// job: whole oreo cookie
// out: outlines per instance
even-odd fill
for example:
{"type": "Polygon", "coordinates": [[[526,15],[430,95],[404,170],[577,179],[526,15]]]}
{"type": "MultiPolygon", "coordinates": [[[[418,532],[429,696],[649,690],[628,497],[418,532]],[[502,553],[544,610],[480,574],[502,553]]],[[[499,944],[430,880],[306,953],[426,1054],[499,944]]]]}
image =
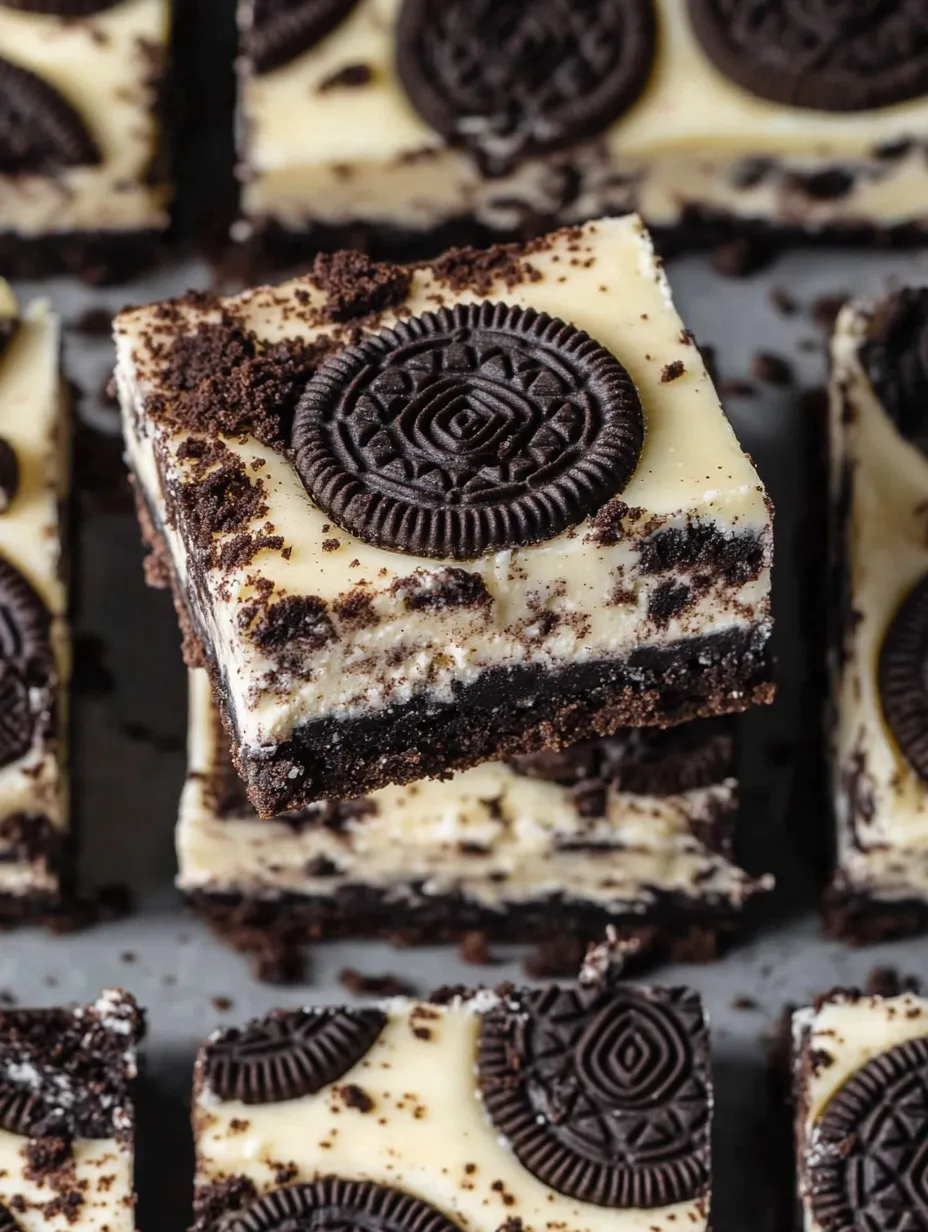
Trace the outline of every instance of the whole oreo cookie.
{"type": "Polygon", "coordinates": [[[878,680],[884,717],[901,751],[912,768],[923,780],[928,781],[928,575],[912,589],[900,604],[885,634],[879,655],[878,680]]]}
{"type": "Polygon", "coordinates": [[[247,52],[255,73],[264,74],[282,66],[310,49],[339,25],[356,8],[357,0],[254,0],[252,23],[247,39],[247,52]]]}
{"type": "Polygon", "coordinates": [[[209,1044],[206,1055],[205,1074],[210,1089],[223,1100],[239,1100],[247,1104],[267,1104],[286,1101],[312,1094],[341,1077],[363,1057],[378,1037],[386,1021],[385,1015],[376,1009],[332,1009],[276,1011],[242,1029],[230,1029],[209,1044]]]}
{"type": "Polygon", "coordinates": [[[651,73],[657,37],[653,0],[437,0],[405,0],[397,22],[397,72],[413,104],[426,122],[450,142],[470,148],[488,174],[506,174],[523,156],[558,149],[598,135],[638,99],[651,73]]]}
{"type": "Polygon", "coordinates": [[[49,84],[37,75],[0,57],[0,174],[45,173],[68,166],[97,164],[101,160],[98,147],[75,109],[49,84]]]}
{"type": "Polygon", "coordinates": [[[928,1038],[913,1038],[873,1057],[840,1086],[816,1123],[816,1154],[808,1170],[809,1200],[816,1225],[823,1232],[904,1229],[908,1232],[928,1232],[928,1191],[925,1184],[925,1144],[928,1139],[928,1038]]]}
{"type": "Polygon", "coordinates": [[[526,1169],[545,1185],[566,1196],[605,1207],[650,1209],[695,1199],[706,1192],[709,1181],[710,1097],[705,1022],[696,996],[683,990],[670,990],[656,998],[641,990],[609,988],[551,989],[515,994],[484,1017],[478,1048],[479,1083],[487,1115],[526,1169]]]}
{"type": "Polygon", "coordinates": [[[643,411],[631,378],[616,358],[581,330],[534,310],[486,302],[445,308],[403,321],[348,348],[322,365],[309,383],[296,409],[292,439],[296,468],[313,501],[344,530],[377,546],[418,556],[472,560],[485,553],[550,539],[585,517],[622,490],[636,468],[644,439],[643,411]]]}
{"type": "Polygon", "coordinates": [[[442,1213],[418,1197],[372,1182],[343,1179],[332,1175],[308,1184],[290,1185],[270,1191],[223,1225],[225,1232],[323,1232],[439,1232],[460,1232],[457,1226],[442,1213]]]}
{"type": "Polygon", "coordinates": [[[923,0],[829,0],[825,3],[811,3],[807,0],[688,0],[691,23],[705,54],[722,73],[750,93],[786,105],[833,112],[863,111],[895,105],[928,93],[928,21],[923,0]]]}
{"type": "Polygon", "coordinates": [[[901,434],[928,455],[928,288],[905,288],[896,292],[880,305],[869,325],[866,340],[859,349],[860,359],[876,396],[886,414],[893,420],[901,434]]]}
{"type": "Polygon", "coordinates": [[[13,10],[50,15],[66,19],[75,19],[93,16],[112,8],[123,0],[0,0],[0,6],[13,10]]]}
{"type": "Polygon", "coordinates": [[[17,760],[30,749],[34,736],[37,718],[30,701],[30,688],[47,688],[53,671],[53,657],[50,640],[50,618],[42,599],[12,564],[0,558],[0,767],[17,760]]]}

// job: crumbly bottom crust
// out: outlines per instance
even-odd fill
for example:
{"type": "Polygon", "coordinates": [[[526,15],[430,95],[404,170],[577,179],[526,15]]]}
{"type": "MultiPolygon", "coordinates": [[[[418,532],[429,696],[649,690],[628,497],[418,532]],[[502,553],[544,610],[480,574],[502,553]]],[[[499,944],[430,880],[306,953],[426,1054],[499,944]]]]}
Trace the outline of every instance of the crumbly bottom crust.
{"type": "Polygon", "coordinates": [[[660,960],[706,963],[717,958],[740,924],[742,911],[730,902],[693,900],[681,895],[660,894],[642,911],[617,914],[596,905],[550,897],[530,903],[510,903],[493,910],[457,894],[399,900],[376,887],[346,886],[327,897],[284,896],[262,900],[231,892],[188,891],[183,895],[188,906],[226,945],[252,958],[258,975],[275,983],[300,978],[304,948],[315,942],[347,938],[382,939],[401,947],[461,941],[466,933],[482,932],[489,943],[539,943],[574,938],[591,942],[601,941],[606,926],[612,924],[622,938],[638,940],[640,947],[630,962],[637,971],[660,960]]]}
{"type": "Polygon", "coordinates": [[[825,891],[822,908],[823,928],[826,936],[852,946],[865,946],[928,933],[928,902],[913,898],[888,901],[873,898],[864,893],[834,884],[825,891]]]}
{"type": "Polygon", "coordinates": [[[0,232],[0,267],[5,277],[15,280],[30,280],[62,275],[75,276],[92,285],[108,285],[127,281],[153,266],[166,251],[166,233],[155,230],[112,232],[68,232],[25,237],[15,232],[0,232]]]}

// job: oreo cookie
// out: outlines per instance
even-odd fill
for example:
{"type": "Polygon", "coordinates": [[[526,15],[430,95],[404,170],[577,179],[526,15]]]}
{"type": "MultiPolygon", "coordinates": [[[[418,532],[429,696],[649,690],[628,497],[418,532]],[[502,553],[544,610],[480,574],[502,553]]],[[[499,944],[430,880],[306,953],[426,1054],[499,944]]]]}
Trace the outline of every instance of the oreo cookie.
{"type": "Polygon", "coordinates": [[[816,1225],[823,1232],[847,1232],[851,1229],[871,1229],[876,1232],[904,1229],[908,1232],[928,1232],[928,1191],[925,1184],[925,1144],[928,1139],[928,1038],[913,1038],[873,1057],[837,1089],[816,1124],[816,1148],[808,1169],[808,1197],[816,1225]]]}
{"type": "Polygon", "coordinates": [[[0,1128],[10,1133],[25,1137],[38,1137],[43,1135],[51,1126],[55,1119],[54,1110],[34,1091],[27,1087],[7,1083],[0,1080],[0,1128]]]}
{"type": "Polygon", "coordinates": [[[53,674],[53,656],[50,639],[50,619],[48,611],[39,595],[10,562],[0,558],[0,766],[7,765],[25,755],[31,748],[44,707],[33,707],[30,690],[48,688],[53,674]]]}
{"type": "Polygon", "coordinates": [[[386,1016],[379,1010],[327,1008],[315,1010],[276,1011],[242,1029],[228,1029],[208,1045],[205,1060],[205,1078],[212,1092],[223,1100],[236,1100],[253,1105],[277,1103],[313,1094],[341,1077],[366,1055],[385,1025],[386,1016]]]}
{"type": "Polygon", "coordinates": [[[484,1106],[495,1129],[507,1141],[522,1165],[547,1187],[577,1200],[609,1208],[654,1209],[703,1197],[709,1186],[711,1088],[706,1027],[698,996],[684,989],[651,990],[593,987],[516,992],[483,1018],[478,1048],[478,1075],[484,1106]]]}
{"type": "Polygon", "coordinates": [[[878,667],[878,681],[884,717],[901,752],[917,775],[928,783],[928,576],[926,574],[901,602],[885,634],[880,651],[878,667]]]}
{"type": "Polygon", "coordinates": [[[830,0],[826,3],[810,3],[806,0],[688,0],[690,20],[704,53],[721,73],[750,93],[784,105],[830,112],[866,111],[898,104],[928,93],[928,28],[922,3],[905,0],[830,0]]]}
{"type": "Polygon", "coordinates": [[[303,1228],[315,1232],[345,1232],[350,1229],[360,1232],[460,1232],[459,1228],[441,1212],[420,1198],[373,1182],[344,1179],[332,1175],[308,1184],[288,1185],[269,1192],[223,1224],[224,1232],[300,1232],[303,1228]]]}
{"type": "Polygon", "coordinates": [[[259,74],[267,73],[288,63],[314,46],[346,19],[356,6],[358,0],[254,0],[252,24],[246,40],[247,54],[255,72],[259,74]]]}
{"type": "Polygon", "coordinates": [[[342,351],[317,369],[296,409],[292,440],[296,468],[312,500],[341,528],[370,544],[416,556],[473,560],[486,553],[551,539],[593,512],[623,489],[637,466],[644,439],[644,415],[634,383],[620,361],[581,330],[533,309],[486,302],[458,305],[406,319],[342,351]]]}
{"type": "Polygon", "coordinates": [[[651,73],[658,31],[653,0],[474,0],[405,0],[397,21],[396,69],[409,98],[424,120],[450,143],[467,147],[477,158],[486,174],[506,174],[524,157],[563,148],[597,136],[637,101],[651,73]]]}
{"type": "Polygon", "coordinates": [[[123,0],[0,0],[0,7],[26,12],[43,14],[70,20],[92,16],[113,8],[123,0]]]}
{"type": "Polygon", "coordinates": [[[928,288],[902,288],[879,305],[868,326],[866,339],[859,349],[860,359],[876,397],[901,434],[928,456],[928,288]]]}
{"type": "Polygon", "coordinates": [[[50,173],[68,166],[95,165],[100,162],[100,153],[96,143],[78,113],[53,86],[31,71],[0,57],[0,174],[50,173]]]}

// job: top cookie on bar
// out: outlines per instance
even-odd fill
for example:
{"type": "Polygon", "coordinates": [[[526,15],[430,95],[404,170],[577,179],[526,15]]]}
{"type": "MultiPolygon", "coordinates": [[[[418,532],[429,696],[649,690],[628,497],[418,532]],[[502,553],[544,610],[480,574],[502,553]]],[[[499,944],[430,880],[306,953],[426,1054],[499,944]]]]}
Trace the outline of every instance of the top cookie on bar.
{"type": "Polygon", "coordinates": [[[346,797],[631,725],[662,724],[742,709],[769,698],[771,515],[766,493],[725,418],[697,347],[673,307],[669,288],[640,219],[630,217],[559,231],[520,247],[455,251],[414,269],[377,264],[353,252],[319,258],[308,276],[227,299],[198,295],[124,312],[117,320],[117,378],[144,529],[154,552],[153,578],[173,584],[192,659],[208,666],[240,773],[260,814],[272,816],[323,797],[346,797]]]}

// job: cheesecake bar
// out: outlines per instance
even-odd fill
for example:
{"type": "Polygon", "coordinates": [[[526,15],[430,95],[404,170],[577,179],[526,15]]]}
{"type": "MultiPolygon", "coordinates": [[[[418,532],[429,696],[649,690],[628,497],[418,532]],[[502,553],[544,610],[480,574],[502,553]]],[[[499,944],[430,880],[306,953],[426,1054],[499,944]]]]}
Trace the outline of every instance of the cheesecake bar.
{"type": "Polygon", "coordinates": [[[928,636],[928,539],[926,533],[928,483],[928,290],[910,287],[878,300],[852,302],[839,315],[833,339],[829,435],[830,464],[832,629],[830,639],[831,710],[829,732],[836,833],[836,875],[825,905],[828,930],[850,941],[873,941],[922,929],[928,924],[928,682],[925,665],[928,636]]]}
{"type": "Polygon", "coordinates": [[[41,916],[58,903],[68,844],[67,692],[70,658],[62,517],[69,486],[69,426],[65,388],[59,372],[60,323],[42,302],[21,313],[6,283],[0,282],[0,924],[41,916]]]}
{"type": "Polygon", "coordinates": [[[530,941],[571,934],[595,940],[609,923],[640,943],[640,956],[710,959],[736,926],[746,899],[771,885],[770,878],[752,878],[732,862],[738,787],[734,774],[734,744],[730,721],[718,718],[667,729],[627,729],[605,738],[465,770],[450,779],[390,787],[358,800],[323,802],[272,821],[258,821],[233,766],[204,671],[190,675],[188,770],[177,826],[178,887],[188,902],[225,941],[246,952],[295,956],[306,942],[340,936],[386,937],[406,943],[460,939],[470,930],[482,930],[491,940],[530,941]]]}
{"type": "Polygon", "coordinates": [[[241,1028],[221,1029],[201,1048],[196,1067],[194,1120],[197,1154],[194,1232],[325,1226],[484,1232],[525,1227],[544,1232],[566,1228],[658,1232],[708,1229],[712,1088],[707,1025],[698,996],[685,988],[638,988],[619,983],[452,993],[440,1003],[396,999],[364,1007],[323,1007],[276,1011],[241,1028]]]}
{"type": "Polygon", "coordinates": [[[123,991],[106,990],[94,1004],[76,1009],[7,1009],[0,1011],[0,1227],[5,1232],[134,1232],[134,1083],[144,1020],[133,999],[123,991]]]}
{"type": "Polygon", "coordinates": [[[495,0],[377,0],[241,0],[238,127],[242,212],[234,234],[282,257],[363,237],[376,248],[437,247],[465,236],[509,238],[595,217],[637,210],[649,224],[688,242],[735,228],[811,235],[895,232],[925,234],[928,188],[924,133],[928,130],[928,38],[920,5],[899,3],[771,4],[755,0],[553,0],[540,6],[495,0]]]}
{"type": "Polygon", "coordinates": [[[928,1199],[924,1185],[924,1158],[928,1136],[928,1000],[910,993],[884,997],[837,989],[818,999],[814,1006],[797,1011],[793,1017],[793,1054],[798,1180],[803,1232],[836,1232],[847,1229],[916,1229],[928,1225],[928,1199]]]}
{"type": "Polygon", "coordinates": [[[6,0],[0,8],[0,270],[9,277],[28,278],[62,272],[75,273],[96,282],[128,277],[155,254],[168,223],[169,190],[164,110],[172,0],[6,0]]]}
{"type": "Polygon", "coordinates": [[[771,514],[765,491],[726,420],[693,338],[683,327],[642,222],[631,216],[561,231],[521,248],[455,251],[416,269],[373,263],[355,252],[320,258],[308,276],[222,300],[200,294],[122,313],[116,320],[118,383],[129,459],[159,574],[171,577],[196,664],[200,647],[248,794],[264,818],[329,797],[344,798],[629,726],[670,723],[744,708],[769,697],[771,514]]]}

